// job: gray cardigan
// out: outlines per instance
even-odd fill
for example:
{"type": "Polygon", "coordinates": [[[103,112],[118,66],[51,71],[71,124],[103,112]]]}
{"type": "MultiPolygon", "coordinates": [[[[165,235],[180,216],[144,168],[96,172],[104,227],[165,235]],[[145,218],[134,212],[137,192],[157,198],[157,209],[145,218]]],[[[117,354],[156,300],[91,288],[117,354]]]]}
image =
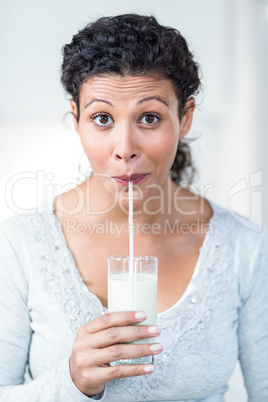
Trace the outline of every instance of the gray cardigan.
{"type": "MultiPolygon", "coordinates": [[[[268,233],[253,225],[249,228],[245,227],[239,218],[231,215],[223,208],[211,203],[213,214],[210,223],[210,230],[205,239],[190,283],[181,298],[168,310],[158,315],[158,323],[162,330],[159,341],[163,346],[163,352],[155,358],[155,370],[153,374],[117,380],[109,382],[99,399],[110,402],[141,401],[184,401],[221,402],[227,387],[227,383],[239,357],[250,402],[268,402],[268,233]]],[[[72,381],[69,371],[69,358],[77,329],[83,324],[107,311],[98,298],[88,290],[79,273],[60,226],[53,212],[54,198],[38,208],[38,213],[11,217],[0,226],[0,402],[67,401],[83,402],[92,400],[79,391],[72,381]],[[30,380],[24,384],[25,370],[30,380]]]]}

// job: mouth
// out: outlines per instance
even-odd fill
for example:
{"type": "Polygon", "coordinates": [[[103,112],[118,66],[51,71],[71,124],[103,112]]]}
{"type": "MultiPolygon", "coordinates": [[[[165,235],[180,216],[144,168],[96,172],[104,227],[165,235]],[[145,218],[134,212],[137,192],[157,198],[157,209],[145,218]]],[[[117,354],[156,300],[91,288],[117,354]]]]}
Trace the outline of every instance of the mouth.
{"type": "Polygon", "coordinates": [[[150,174],[148,173],[142,173],[138,174],[126,175],[118,176],[114,176],[112,177],[116,182],[122,186],[128,186],[128,185],[130,181],[133,182],[133,185],[136,185],[142,182],[150,174]]]}

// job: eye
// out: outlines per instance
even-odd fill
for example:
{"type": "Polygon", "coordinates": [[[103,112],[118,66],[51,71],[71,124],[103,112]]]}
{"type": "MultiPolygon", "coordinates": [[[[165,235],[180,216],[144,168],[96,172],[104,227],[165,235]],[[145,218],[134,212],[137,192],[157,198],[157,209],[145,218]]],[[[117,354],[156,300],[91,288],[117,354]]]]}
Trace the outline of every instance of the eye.
{"type": "Polygon", "coordinates": [[[108,115],[104,113],[100,113],[98,114],[94,114],[91,118],[94,122],[96,124],[100,126],[107,126],[113,123],[113,119],[108,115]]]}
{"type": "Polygon", "coordinates": [[[147,114],[145,115],[140,119],[141,123],[147,124],[148,125],[152,125],[156,123],[160,120],[160,118],[154,114],[147,114]]]}

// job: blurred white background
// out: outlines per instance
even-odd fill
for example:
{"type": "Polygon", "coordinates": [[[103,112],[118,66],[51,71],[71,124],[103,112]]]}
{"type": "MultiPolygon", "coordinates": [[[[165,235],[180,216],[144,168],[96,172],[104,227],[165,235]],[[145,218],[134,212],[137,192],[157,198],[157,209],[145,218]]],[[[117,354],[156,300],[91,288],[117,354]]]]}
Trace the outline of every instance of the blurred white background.
{"type": "MultiPolygon", "coordinates": [[[[199,138],[192,144],[195,164],[199,172],[194,187],[208,198],[241,214],[245,225],[251,220],[268,225],[268,159],[266,155],[268,148],[268,114],[266,96],[268,89],[268,0],[103,0],[98,2],[89,0],[48,0],[44,2],[33,0],[1,0],[0,27],[1,87],[0,108],[1,145],[0,152],[0,221],[13,214],[32,207],[76,184],[77,170],[82,149],[75,131],[62,123],[63,115],[71,109],[60,83],[61,47],[70,41],[73,35],[88,22],[100,16],[134,12],[156,15],[160,23],[177,28],[187,38],[191,49],[202,67],[204,89],[190,136],[199,138]]],[[[230,388],[226,396],[226,402],[246,402],[246,395],[238,365],[229,383],[230,388]]],[[[66,122],[71,126],[70,116],[66,122]]]]}

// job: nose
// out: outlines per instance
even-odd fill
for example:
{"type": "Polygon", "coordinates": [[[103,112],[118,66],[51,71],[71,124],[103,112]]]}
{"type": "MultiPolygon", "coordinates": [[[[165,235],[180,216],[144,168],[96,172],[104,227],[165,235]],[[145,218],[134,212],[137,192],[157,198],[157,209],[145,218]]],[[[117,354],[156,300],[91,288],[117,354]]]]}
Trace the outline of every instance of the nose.
{"type": "Polygon", "coordinates": [[[135,131],[129,124],[125,124],[118,127],[115,137],[114,153],[114,157],[118,160],[122,160],[127,161],[137,158],[139,154],[139,149],[136,136],[135,135],[135,131]]]}

